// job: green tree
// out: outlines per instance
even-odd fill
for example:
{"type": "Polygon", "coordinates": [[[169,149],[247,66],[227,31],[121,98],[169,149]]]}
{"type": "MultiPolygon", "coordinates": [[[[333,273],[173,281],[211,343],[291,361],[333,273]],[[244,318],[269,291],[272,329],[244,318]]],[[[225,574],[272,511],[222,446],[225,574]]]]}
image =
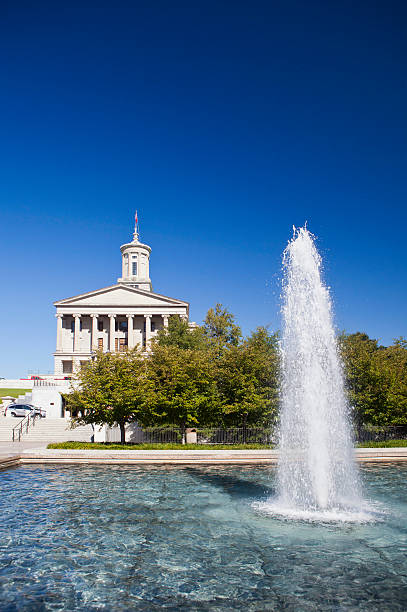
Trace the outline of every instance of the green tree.
{"type": "Polygon", "coordinates": [[[161,346],[175,346],[183,349],[200,350],[204,350],[207,348],[207,344],[203,329],[199,326],[190,329],[188,321],[182,319],[177,315],[172,315],[169,319],[167,328],[164,328],[159,331],[156,337],[155,342],[161,346]]]}
{"type": "Polygon", "coordinates": [[[339,339],[339,344],[344,362],[346,386],[350,403],[353,408],[356,424],[369,423],[375,425],[402,425],[407,424],[407,352],[406,343],[403,338],[395,340],[393,345],[389,347],[379,346],[377,341],[369,338],[367,334],[358,332],[354,334],[342,334],[339,339]]]}
{"type": "Polygon", "coordinates": [[[220,354],[227,345],[237,346],[241,339],[242,335],[240,327],[235,323],[234,316],[225,308],[219,302],[215,307],[208,310],[203,327],[204,333],[210,344],[217,354],[220,354]]]}
{"type": "Polygon", "coordinates": [[[237,346],[231,345],[223,351],[217,363],[217,378],[218,388],[221,400],[221,411],[220,415],[225,425],[251,425],[260,424],[267,425],[276,420],[278,403],[278,363],[277,334],[269,334],[266,328],[260,326],[251,336],[237,346]]]}
{"type": "Polygon", "coordinates": [[[364,333],[359,332],[349,335],[342,333],[339,338],[339,345],[344,364],[345,374],[345,382],[349,401],[352,408],[355,421],[358,425],[362,423],[375,423],[375,413],[383,402],[383,392],[382,383],[379,373],[372,368],[372,361],[373,355],[378,349],[378,344],[376,340],[370,339],[368,335],[364,333]]]}
{"type": "Polygon", "coordinates": [[[121,442],[125,443],[125,424],[136,420],[142,423],[145,410],[145,396],[148,384],[146,361],[135,348],[134,350],[121,354],[97,352],[95,360],[87,362],[81,366],[78,377],[73,384],[73,391],[67,397],[67,407],[73,416],[73,423],[80,424],[119,425],[121,434],[121,442]]]}
{"type": "Polygon", "coordinates": [[[269,358],[274,361],[274,372],[277,377],[278,370],[278,346],[279,332],[274,332],[270,333],[267,326],[258,326],[247,339],[248,345],[253,347],[269,358]]]}
{"type": "Polygon", "coordinates": [[[382,404],[378,406],[375,412],[375,421],[381,424],[392,425],[407,425],[407,347],[404,340],[400,340],[396,340],[392,346],[381,348],[373,354],[372,361],[372,369],[380,379],[384,396],[382,404]]]}
{"type": "Polygon", "coordinates": [[[407,351],[407,339],[403,337],[400,337],[393,340],[393,346],[399,348],[406,349],[407,351]]]}
{"type": "Polygon", "coordinates": [[[148,418],[151,424],[176,424],[182,428],[204,424],[211,420],[213,412],[218,403],[213,363],[210,358],[208,351],[187,349],[176,346],[168,346],[157,344],[153,352],[148,358],[149,386],[147,401],[148,407],[148,418]]]}

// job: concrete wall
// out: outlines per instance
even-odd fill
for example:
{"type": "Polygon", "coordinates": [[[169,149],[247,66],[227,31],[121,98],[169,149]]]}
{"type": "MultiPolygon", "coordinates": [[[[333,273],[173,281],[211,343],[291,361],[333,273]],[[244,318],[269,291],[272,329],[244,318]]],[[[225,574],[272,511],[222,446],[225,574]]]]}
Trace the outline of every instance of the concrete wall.
{"type": "Polygon", "coordinates": [[[46,411],[47,418],[62,418],[69,419],[69,414],[64,415],[63,410],[63,402],[60,390],[54,387],[34,387],[32,394],[32,404],[46,411]]]}
{"type": "Polygon", "coordinates": [[[0,379],[0,388],[21,389],[29,389],[33,388],[34,384],[34,380],[28,379],[0,379]]]}
{"type": "MultiPolygon", "coordinates": [[[[143,441],[143,436],[142,429],[135,423],[126,424],[126,442],[139,443],[143,441]]],[[[113,442],[120,442],[121,438],[120,433],[120,427],[105,427],[104,435],[104,439],[96,440],[94,441],[113,442]]]]}

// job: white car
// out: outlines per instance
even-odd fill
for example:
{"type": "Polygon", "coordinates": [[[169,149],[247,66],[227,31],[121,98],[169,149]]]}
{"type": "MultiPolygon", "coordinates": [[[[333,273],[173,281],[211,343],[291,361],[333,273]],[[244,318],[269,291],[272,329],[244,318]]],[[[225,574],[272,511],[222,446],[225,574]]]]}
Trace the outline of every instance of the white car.
{"type": "Polygon", "coordinates": [[[12,403],[6,407],[5,416],[9,413],[12,417],[24,417],[28,415],[34,416],[34,415],[42,417],[46,417],[46,411],[28,404],[18,404],[12,403]]]}

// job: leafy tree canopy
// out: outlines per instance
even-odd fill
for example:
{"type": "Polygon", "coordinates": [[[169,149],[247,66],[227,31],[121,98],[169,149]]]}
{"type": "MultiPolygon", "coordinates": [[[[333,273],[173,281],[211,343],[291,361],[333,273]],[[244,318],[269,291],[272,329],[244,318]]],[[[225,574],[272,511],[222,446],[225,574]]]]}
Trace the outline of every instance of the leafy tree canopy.
{"type": "Polygon", "coordinates": [[[190,328],[188,322],[182,319],[178,315],[174,315],[169,318],[168,327],[160,330],[159,331],[156,338],[155,343],[161,346],[174,346],[183,349],[200,350],[204,350],[207,344],[204,332],[202,327],[190,328]]]}
{"type": "Polygon", "coordinates": [[[355,419],[357,423],[370,423],[376,425],[407,425],[407,349],[405,340],[401,338],[395,341],[393,345],[389,347],[379,346],[377,340],[372,339],[366,334],[358,332],[354,334],[341,334],[339,341],[340,350],[344,361],[345,373],[345,381],[350,403],[354,410],[355,419]]]}
{"type": "Polygon", "coordinates": [[[148,361],[148,368],[150,385],[146,401],[148,408],[145,418],[149,420],[150,424],[176,424],[182,427],[193,426],[211,421],[219,403],[214,373],[214,365],[208,351],[157,344],[148,361]]]}
{"type": "Polygon", "coordinates": [[[222,420],[225,425],[235,425],[258,424],[267,425],[276,419],[278,399],[277,388],[278,356],[276,348],[276,334],[269,334],[266,328],[260,327],[255,332],[239,345],[231,345],[223,351],[217,363],[217,381],[221,399],[222,420]]]}
{"type": "Polygon", "coordinates": [[[82,365],[72,393],[67,396],[67,407],[74,416],[74,421],[78,424],[96,424],[119,425],[121,432],[121,441],[125,443],[125,424],[132,421],[137,420],[142,423],[144,412],[146,391],[148,387],[147,371],[146,362],[138,351],[135,349],[123,354],[98,352],[94,360],[89,361],[82,365]]]}
{"type": "Polygon", "coordinates": [[[234,316],[218,302],[215,307],[208,310],[203,327],[204,333],[210,344],[217,352],[221,352],[227,345],[237,346],[242,338],[241,328],[235,324],[234,316]]]}

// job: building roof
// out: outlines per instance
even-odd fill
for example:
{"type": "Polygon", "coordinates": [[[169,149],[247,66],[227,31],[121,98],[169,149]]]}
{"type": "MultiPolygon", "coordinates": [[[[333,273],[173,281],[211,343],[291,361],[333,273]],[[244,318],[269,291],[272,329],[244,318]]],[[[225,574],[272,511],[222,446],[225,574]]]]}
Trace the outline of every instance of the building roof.
{"type": "Polygon", "coordinates": [[[151,307],[149,306],[185,307],[189,310],[189,303],[185,301],[129,286],[124,284],[118,283],[118,284],[53,302],[56,307],[60,306],[79,307],[83,306],[90,307],[151,307]]]}

